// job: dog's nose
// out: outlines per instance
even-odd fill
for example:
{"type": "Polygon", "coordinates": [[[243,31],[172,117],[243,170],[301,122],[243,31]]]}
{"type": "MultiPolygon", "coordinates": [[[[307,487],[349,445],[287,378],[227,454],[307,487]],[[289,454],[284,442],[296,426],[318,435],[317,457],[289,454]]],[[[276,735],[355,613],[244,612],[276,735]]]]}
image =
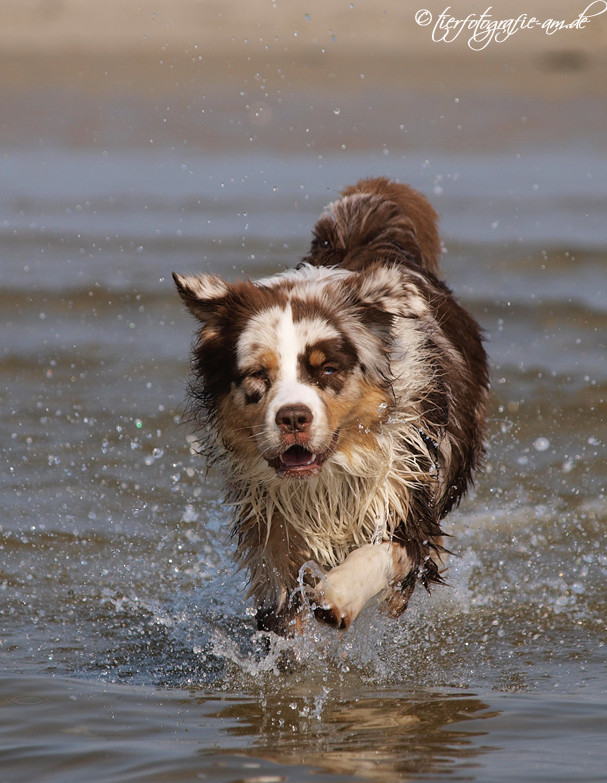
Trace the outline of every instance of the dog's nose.
{"type": "Polygon", "coordinates": [[[312,412],[307,406],[299,404],[300,405],[285,405],[280,408],[276,415],[276,424],[285,431],[295,433],[302,433],[308,430],[312,422],[313,416],[312,412]]]}

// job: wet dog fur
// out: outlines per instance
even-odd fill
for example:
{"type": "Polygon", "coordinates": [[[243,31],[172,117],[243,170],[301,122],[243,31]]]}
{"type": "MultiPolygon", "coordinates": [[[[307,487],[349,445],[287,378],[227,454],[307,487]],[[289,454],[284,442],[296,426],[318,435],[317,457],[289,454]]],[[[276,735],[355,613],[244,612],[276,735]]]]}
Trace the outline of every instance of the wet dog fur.
{"type": "Polygon", "coordinates": [[[310,605],[319,620],[346,629],[374,595],[390,615],[402,614],[418,581],[427,588],[442,581],[443,550],[441,520],[461,499],[482,456],[488,377],[487,363],[478,324],[457,302],[441,278],[439,264],[441,252],[436,213],[424,196],[410,187],[380,178],[360,181],[327,207],[315,225],[310,250],[296,268],[261,280],[228,282],[214,275],[174,275],[178,292],[198,322],[190,387],[190,411],[199,425],[202,450],[210,463],[220,462],[232,508],[237,561],[248,572],[259,628],[287,635],[300,627],[302,615],[310,605]]]}

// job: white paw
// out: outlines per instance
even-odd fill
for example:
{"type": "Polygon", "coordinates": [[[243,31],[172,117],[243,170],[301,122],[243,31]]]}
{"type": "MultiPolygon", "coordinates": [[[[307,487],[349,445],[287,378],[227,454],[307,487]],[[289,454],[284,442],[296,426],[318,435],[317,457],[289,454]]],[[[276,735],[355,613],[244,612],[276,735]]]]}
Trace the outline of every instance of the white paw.
{"type": "Polygon", "coordinates": [[[372,597],[388,587],[394,575],[394,570],[391,544],[386,542],[379,545],[371,544],[363,546],[350,553],[344,562],[325,573],[315,564],[306,564],[301,570],[317,578],[315,585],[305,584],[304,592],[317,619],[337,628],[347,629],[372,597]]]}

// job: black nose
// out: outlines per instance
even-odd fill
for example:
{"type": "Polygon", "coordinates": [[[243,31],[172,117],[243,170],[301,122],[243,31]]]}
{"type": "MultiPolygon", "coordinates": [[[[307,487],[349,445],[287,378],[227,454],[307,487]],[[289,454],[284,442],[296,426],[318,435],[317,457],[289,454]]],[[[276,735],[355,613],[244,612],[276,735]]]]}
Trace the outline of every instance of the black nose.
{"type": "Polygon", "coordinates": [[[296,405],[285,405],[280,408],[276,415],[276,424],[282,429],[289,432],[306,432],[309,428],[313,419],[312,411],[305,405],[298,404],[296,405]]]}

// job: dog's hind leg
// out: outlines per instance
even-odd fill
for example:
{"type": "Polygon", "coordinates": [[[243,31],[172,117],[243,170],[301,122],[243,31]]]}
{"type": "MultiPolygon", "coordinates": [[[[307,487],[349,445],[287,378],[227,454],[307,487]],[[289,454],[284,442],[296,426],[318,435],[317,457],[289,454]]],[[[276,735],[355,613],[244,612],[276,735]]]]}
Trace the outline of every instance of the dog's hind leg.
{"type": "Polygon", "coordinates": [[[307,587],[306,594],[315,615],[318,619],[338,628],[346,629],[374,596],[386,590],[392,586],[395,579],[412,568],[404,549],[400,545],[390,542],[386,542],[379,544],[368,544],[352,551],[342,563],[328,571],[314,587],[307,587]]]}

